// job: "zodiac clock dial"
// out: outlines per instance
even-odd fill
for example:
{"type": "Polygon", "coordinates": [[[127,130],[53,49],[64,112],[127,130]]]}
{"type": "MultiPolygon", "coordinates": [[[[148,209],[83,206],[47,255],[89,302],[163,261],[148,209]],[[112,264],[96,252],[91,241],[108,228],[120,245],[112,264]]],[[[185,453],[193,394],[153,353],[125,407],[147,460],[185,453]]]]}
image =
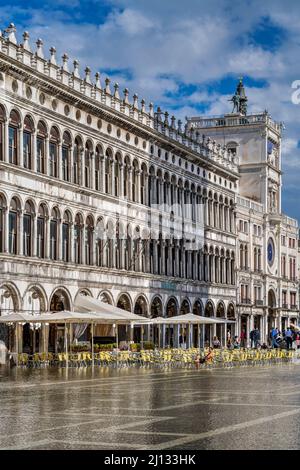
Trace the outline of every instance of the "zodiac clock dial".
{"type": "Polygon", "coordinates": [[[269,239],[267,247],[267,254],[269,266],[273,264],[274,256],[274,244],[272,239],[269,239]]]}

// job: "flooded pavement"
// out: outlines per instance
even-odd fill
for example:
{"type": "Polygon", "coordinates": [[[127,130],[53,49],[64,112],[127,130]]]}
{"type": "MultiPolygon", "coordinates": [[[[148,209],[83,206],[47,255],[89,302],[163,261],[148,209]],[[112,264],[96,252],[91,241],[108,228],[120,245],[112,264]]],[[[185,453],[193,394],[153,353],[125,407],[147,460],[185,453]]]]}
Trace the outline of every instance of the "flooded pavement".
{"type": "Polygon", "coordinates": [[[283,364],[264,367],[245,367],[230,369],[197,370],[191,369],[160,370],[141,368],[124,368],[120,370],[106,368],[50,369],[0,369],[0,449],[143,449],[147,450],[192,449],[300,449],[300,364],[283,364]]]}

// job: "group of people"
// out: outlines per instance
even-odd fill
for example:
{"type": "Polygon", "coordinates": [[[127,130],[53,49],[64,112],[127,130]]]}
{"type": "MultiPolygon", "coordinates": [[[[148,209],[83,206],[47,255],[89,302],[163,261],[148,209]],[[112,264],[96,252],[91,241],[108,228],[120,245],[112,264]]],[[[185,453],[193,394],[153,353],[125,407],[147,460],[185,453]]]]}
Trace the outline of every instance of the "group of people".
{"type": "MultiPolygon", "coordinates": [[[[252,330],[251,330],[249,335],[250,343],[250,347],[255,349],[259,348],[263,349],[274,348],[286,348],[286,350],[300,348],[300,330],[297,330],[295,327],[291,326],[281,332],[276,326],[272,328],[269,333],[269,345],[266,343],[261,343],[261,333],[257,326],[252,330]]],[[[241,332],[240,337],[236,336],[232,337],[229,329],[227,333],[227,349],[233,349],[246,348],[248,345],[248,338],[244,328],[241,332]]],[[[218,337],[214,335],[212,342],[213,349],[221,348],[221,343],[218,337]]]]}

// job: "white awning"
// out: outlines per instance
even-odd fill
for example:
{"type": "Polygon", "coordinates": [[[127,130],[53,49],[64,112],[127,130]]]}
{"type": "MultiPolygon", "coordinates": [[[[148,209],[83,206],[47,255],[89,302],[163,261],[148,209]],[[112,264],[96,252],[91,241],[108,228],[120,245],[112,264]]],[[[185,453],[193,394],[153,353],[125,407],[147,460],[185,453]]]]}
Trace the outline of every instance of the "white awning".
{"type": "Polygon", "coordinates": [[[107,314],[112,316],[112,318],[115,318],[116,322],[120,323],[124,320],[128,322],[132,322],[133,321],[137,322],[146,323],[148,319],[142,316],[121,309],[117,307],[113,306],[98,299],[88,296],[78,295],[74,303],[74,309],[76,310],[80,309],[81,311],[92,312],[98,316],[106,315],[107,314]]]}
{"type": "MultiPolygon", "coordinates": [[[[225,319],[208,317],[192,314],[194,313],[187,313],[187,314],[170,317],[166,318],[154,319],[153,323],[160,324],[216,324],[235,323],[233,322],[225,319]]],[[[152,321],[151,319],[150,322],[152,321]]]]}

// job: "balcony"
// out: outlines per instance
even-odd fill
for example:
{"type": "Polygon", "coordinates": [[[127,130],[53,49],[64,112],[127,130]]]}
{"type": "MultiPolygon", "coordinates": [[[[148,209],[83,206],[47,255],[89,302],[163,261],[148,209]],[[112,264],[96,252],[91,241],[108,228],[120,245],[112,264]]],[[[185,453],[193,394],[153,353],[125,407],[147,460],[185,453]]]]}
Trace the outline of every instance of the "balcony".
{"type": "Polygon", "coordinates": [[[282,308],[284,309],[288,309],[289,307],[290,306],[286,303],[282,303],[282,308]]]}
{"type": "Polygon", "coordinates": [[[259,299],[255,299],[255,305],[258,306],[263,306],[263,300],[259,299]]]}
{"type": "Polygon", "coordinates": [[[296,305],[291,305],[290,308],[292,310],[297,310],[298,308],[298,306],[296,305]]]}
{"type": "Polygon", "coordinates": [[[251,299],[246,298],[242,298],[244,299],[241,299],[240,303],[243,305],[251,305],[251,299]]]}

